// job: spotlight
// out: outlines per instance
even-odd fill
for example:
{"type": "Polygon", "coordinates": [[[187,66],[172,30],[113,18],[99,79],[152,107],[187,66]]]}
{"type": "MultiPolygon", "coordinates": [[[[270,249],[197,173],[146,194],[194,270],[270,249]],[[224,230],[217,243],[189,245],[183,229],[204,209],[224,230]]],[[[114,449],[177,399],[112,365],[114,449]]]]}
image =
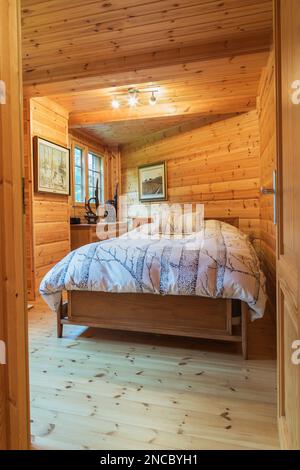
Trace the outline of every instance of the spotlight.
{"type": "Polygon", "coordinates": [[[121,106],[120,105],[119,101],[115,98],[113,99],[111,104],[113,109],[117,109],[121,106]]]}
{"type": "Polygon", "coordinates": [[[152,94],[149,100],[149,104],[153,106],[156,104],[157,100],[157,99],[155,95],[153,90],[152,93],[152,94]]]}
{"type": "Polygon", "coordinates": [[[137,94],[131,94],[133,95],[129,95],[128,99],[128,103],[130,107],[135,107],[138,103],[138,99],[136,95],[137,94]]]}

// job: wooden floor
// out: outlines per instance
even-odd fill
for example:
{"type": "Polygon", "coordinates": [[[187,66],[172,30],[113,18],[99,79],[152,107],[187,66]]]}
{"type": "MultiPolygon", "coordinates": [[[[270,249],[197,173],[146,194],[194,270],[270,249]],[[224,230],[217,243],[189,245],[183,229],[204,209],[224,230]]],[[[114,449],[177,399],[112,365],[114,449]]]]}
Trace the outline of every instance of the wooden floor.
{"type": "Polygon", "coordinates": [[[63,339],[56,339],[55,317],[40,299],[29,312],[30,344],[31,414],[32,446],[41,449],[268,449],[279,448],[276,421],[276,367],[274,359],[274,328],[268,320],[260,320],[250,326],[250,360],[246,361],[232,349],[236,345],[222,344],[213,342],[131,333],[104,331],[66,325],[63,339]]]}

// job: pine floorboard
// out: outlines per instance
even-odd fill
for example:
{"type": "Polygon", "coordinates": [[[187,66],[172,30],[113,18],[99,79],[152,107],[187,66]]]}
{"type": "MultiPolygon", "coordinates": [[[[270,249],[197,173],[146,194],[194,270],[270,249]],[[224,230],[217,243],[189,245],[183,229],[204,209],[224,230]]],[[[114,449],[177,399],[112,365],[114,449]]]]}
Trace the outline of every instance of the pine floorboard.
{"type": "Polygon", "coordinates": [[[40,298],[29,312],[31,417],[32,447],[39,449],[145,449],[177,449],[181,450],[198,449],[279,449],[276,418],[276,385],[275,328],[268,316],[249,325],[249,360],[245,362],[237,349],[238,346],[211,341],[135,333],[103,330],[73,326],[64,326],[64,338],[56,339],[56,318],[40,298]]]}

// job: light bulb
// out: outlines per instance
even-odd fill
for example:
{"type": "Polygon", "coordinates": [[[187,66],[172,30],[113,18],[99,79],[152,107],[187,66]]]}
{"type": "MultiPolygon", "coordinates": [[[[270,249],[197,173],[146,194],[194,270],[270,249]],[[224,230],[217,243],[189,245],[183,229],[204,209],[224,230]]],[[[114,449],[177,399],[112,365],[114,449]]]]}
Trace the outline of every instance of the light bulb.
{"type": "Polygon", "coordinates": [[[128,103],[130,107],[135,107],[137,105],[138,101],[138,99],[136,95],[134,94],[132,95],[130,95],[128,99],[128,103]]]}
{"type": "Polygon", "coordinates": [[[153,106],[154,105],[155,105],[157,100],[155,95],[153,91],[152,94],[149,100],[149,104],[153,106]]]}
{"type": "Polygon", "coordinates": [[[113,99],[111,104],[113,109],[118,109],[120,106],[120,104],[118,100],[114,98],[115,99],[113,99]]]}

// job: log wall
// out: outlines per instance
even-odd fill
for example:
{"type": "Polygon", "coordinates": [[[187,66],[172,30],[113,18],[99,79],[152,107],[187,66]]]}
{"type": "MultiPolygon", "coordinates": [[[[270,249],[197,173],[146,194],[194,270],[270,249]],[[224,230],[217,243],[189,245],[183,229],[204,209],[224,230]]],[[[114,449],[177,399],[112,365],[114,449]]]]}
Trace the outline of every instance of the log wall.
{"type": "Polygon", "coordinates": [[[157,161],[167,161],[168,202],[202,202],[205,206],[205,216],[210,218],[227,216],[240,218],[241,229],[250,234],[258,251],[259,250],[260,228],[260,198],[259,194],[260,180],[260,142],[257,110],[253,111],[211,123],[195,129],[192,125],[179,126],[171,130],[159,132],[132,144],[124,146],[122,150],[122,183],[123,193],[127,195],[129,204],[137,204],[139,199],[138,192],[138,166],[157,161]]]}
{"type": "Polygon", "coordinates": [[[25,173],[26,236],[27,280],[28,298],[33,300],[38,291],[40,282],[50,268],[70,251],[70,231],[69,220],[70,214],[69,197],[63,195],[39,193],[34,191],[33,178],[33,166],[32,143],[34,136],[39,136],[63,146],[68,147],[68,113],[65,109],[46,98],[38,98],[25,102],[24,110],[24,137],[25,143],[24,147],[25,173]]]}

